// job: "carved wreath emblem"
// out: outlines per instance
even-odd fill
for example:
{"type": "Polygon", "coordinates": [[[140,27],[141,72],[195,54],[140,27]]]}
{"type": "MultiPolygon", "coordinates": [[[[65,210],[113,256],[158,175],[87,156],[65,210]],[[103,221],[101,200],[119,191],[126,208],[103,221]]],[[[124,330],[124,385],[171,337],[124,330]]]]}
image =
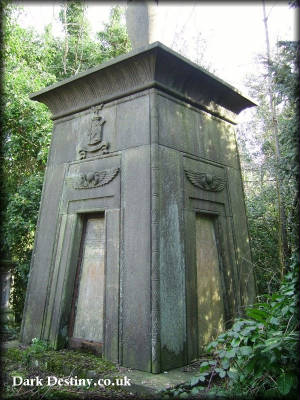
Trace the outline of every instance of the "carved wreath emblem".
{"type": "Polygon", "coordinates": [[[108,153],[108,149],[109,145],[108,143],[103,141],[103,128],[106,121],[105,121],[103,117],[99,115],[99,111],[103,108],[103,105],[95,108],[95,110],[91,120],[90,127],[88,135],[88,142],[85,144],[81,144],[78,150],[79,159],[85,159],[90,153],[94,153],[99,152],[100,154],[104,154],[108,153]]]}
{"type": "Polygon", "coordinates": [[[188,170],[185,169],[185,173],[189,181],[195,186],[204,190],[216,192],[222,191],[225,187],[226,179],[223,178],[218,176],[207,173],[196,172],[188,170]]]}
{"type": "Polygon", "coordinates": [[[72,186],[75,189],[84,189],[95,188],[106,185],[113,180],[117,175],[119,171],[119,168],[111,168],[113,169],[108,169],[100,171],[90,172],[86,173],[82,173],[77,176],[68,178],[68,184],[72,186]]]}

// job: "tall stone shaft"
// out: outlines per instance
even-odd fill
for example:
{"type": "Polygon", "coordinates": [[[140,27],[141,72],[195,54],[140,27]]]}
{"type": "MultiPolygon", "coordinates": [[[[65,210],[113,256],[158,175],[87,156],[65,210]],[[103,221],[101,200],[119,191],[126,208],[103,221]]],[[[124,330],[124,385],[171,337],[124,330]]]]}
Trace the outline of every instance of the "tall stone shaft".
{"type": "Polygon", "coordinates": [[[126,23],[128,34],[134,50],[150,44],[159,40],[160,40],[159,34],[158,15],[158,0],[132,0],[127,2],[126,15],[126,23]]]}

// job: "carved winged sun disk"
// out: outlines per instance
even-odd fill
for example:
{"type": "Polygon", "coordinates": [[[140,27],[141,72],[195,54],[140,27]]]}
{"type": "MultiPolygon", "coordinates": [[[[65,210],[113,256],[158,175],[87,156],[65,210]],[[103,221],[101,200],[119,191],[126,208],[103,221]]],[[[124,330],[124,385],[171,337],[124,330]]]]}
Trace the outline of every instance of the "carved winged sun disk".
{"type": "Polygon", "coordinates": [[[223,190],[225,186],[226,182],[226,179],[218,176],[207,173],[197,172],[185,169],[185,173],[189,181],[195,186],[201,189],[208,191],[219,192],[223,190]]]}
{"type": "Polygon", "coordinates": [[[112,181],[117,175],[119,171],[119,168],[111,168],[113,169],[108,169],[101,171],[90,172],[86,173],[82,173],[79,175],[74,177],[70,177],[68,180],[71,184],[71,180],[73,185],[72,185],[74,189],[87,189],[100,187],[105,185],[112,181]]]}

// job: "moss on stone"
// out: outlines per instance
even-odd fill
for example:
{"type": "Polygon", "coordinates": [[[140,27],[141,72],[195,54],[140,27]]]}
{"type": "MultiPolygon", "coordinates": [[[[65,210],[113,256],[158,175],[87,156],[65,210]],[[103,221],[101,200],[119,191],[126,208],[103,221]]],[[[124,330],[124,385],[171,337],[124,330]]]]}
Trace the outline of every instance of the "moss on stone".
{"type": "Polygon", "coordinates": [[[96,355],[73,350],[66,349],[57,351],[48,349],[37,351],[33,344],[25,348],[10,348],[5,350],[2,355],[3,385],[3,392],[4,398],[15,398],[16,394],[25,396],[27,391],[31,398],[40,398],[39,396],[43,395],[45,399],[62,398],[64,399],[81,398],[89,393],[96,399],[98,395],[105,395],[108,399],[122,396],[126,397],[130,395],[120,386],[114,385],[105,387],[105,392],[101,387],[93,385],[89,386],[51,387],[46,386],[36,387],[12,387],[13,376],[19,376],[25,379],[29,379],[38,376],[46,381],[48,376],[63,377],[75,377],[78,379],[94,378],[95,383],[99,378],[108,378],[115,383],[117,378],[120,378],[120,372],[114,364],[96,355]]]}
{"type": "Polygon", "coordinates": [[[112,363],[92,354],[83,353],[78,351],[68,350],[64,349],[58,351],[50,350],[40,354],[32,354],[30,357],[31,361],[37,361],[40,368],[56,374],[75,374],[79,377],[86,377],[89,370],[90,371],[94,371],[96,376],[97,375],[110,372],[115,372],[117,371],[116,367],[112,363]]]}

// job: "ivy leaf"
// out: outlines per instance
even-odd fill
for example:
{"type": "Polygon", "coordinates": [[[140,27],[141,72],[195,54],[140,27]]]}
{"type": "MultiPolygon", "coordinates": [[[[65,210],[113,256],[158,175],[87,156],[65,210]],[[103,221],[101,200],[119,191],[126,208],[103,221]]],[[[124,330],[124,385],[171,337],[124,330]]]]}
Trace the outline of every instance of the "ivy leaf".
{"type": "Polygon", "coordinates": [[[224,378],[226,375],[226,371],[222,370],[219,374],[220,378],[224,378]]]}
{"type": "Polygon", "coordinates": [[[232,330],[237,331],[235,332],[239,332],[241,328],[244,324],[244,321],[239,321],[237,322],[233,325],[232,330]]]}
{"type": "Polygon", "coordinates": [[[201,367],[208,366],[209,364],[209,362],[205,361],[201,363],[200,366],[201,367]]]}
{"type": "Polygon", "coordinates": [[[230,359],[231,358],[235,357],[236,353],[235,349],[232,349],[226,352],[226,357],[230,359]]]}
{"type": "Polygon", "coordinates": [[[230,370],[226,372],[228,373],[227,374],[229,378],[235,381],[239,380],[238,379],[238,375],[237,372],[230,370]]]}
{"type": "Polygon", "coordinates": [[[218,355],[219,355],[220,359],[221,358],[225,357],[226,353],[226,351],[225,350],[221,350],[218,355]]]}
{"type": "Polygon", "coordinates": [[[210,369],[210,365],[206,364],[208,365],[200,366],[200,373],[204,373],[206,371],[210,369]]]}
{"type": "Polygon", "coordinates": [[[182,399],[185,399],[189,397],[188,393],[184,392],[182,393],[178,396],[178,397],[182,399]]]}
{"type": "Polygon", "coordinates": [[[270,323],[275,325],[279,325],[279,319],[274,317],[273,316],[270,320],[270,323]]]}
{"type": "Polygon", "coordinates": [[[216,368],[215,371],[217,372],[220,377],[220,378],[224,378],[226,375],[226,373],[224,369],[220,368],[216,368]]]}
{"type": "Polygon", "coordinates": [[[294,379],[292,375],[290,374],[281,374],[277,382],[279,392],[283,395],[287,395],[290,391],[293,385],[294,381],[294,379]]]}
{"type": "Polygon", "coordinates": [[[182,389],[180,388],[174,391],[174,396],[178,396],[182,391],[182,389]]]}
{"type": "Polygon", "coordinates": [[[266,320],[268,316],[268,313],[265,311],[255,308],[250,309],[250,308],[246,310],[246,313],[247,315],[255,320],[264,324],[266,324],[266,320]]]}
{"type": "Polygon", "coordinates": [[[255,329],[256,331],[256,326],[250,326],[246,328],[241,331],[240,334],[244,336],[248,336],[250,332],[254,331],[255,329]]]}
{"type": "Polygon", "coordinates": [[[286,306],[282,308],[282,313],[283,315],[290,309],[288,308],[290,307],[286,306]]]}
{"type": "Polygon", "coordinates": [[[196,386],[198,387],[194,387],[191,391],[191,394],[194,395],[198,394],[198,393],[206,388],[200,386],[196,386]]]}
{"type": "Polygon", "coordinates": [[[195,386],[196,385],[200,382],[204,382],[206,378],[205,378],[208,374],[206,373],[204,374],[202,374],[198,376],[195,376],[191,379],[190,384],[191,386],[195,386]]]}
{"type": "Polygon", "coordinates": [[[230,365],[230,363],[228,359],[226,358],[225,358],[221,360],[221,367],[224,369],[228,369],[230,365]]]}
{"type": "Polygon", "coordinates": [[[231,346],[234,347],[240,346],[239,345],[241,341],[242,340],[238,338],[234,338],[231,343],[231,346]]]}
{"type": "Polygon", "coordinates": [[[243,346],[239,348],[241,355],[246,356],[252,354],[253,350],[252,347],[248,346],[243,346]]]}
{"type": "Polygon", "coordinates": [[[192,378],[190,382],[190,385],[193,386],[197,385],[199,382],[199,376],[196,376],[192,378]]]}
{"type": "Polygon", "coordinates": [[[212,349],[217,347],[218,343],[217,341],[214,341],[210,343],[207,345],[207,351],[213,350],[212,349]]]}

